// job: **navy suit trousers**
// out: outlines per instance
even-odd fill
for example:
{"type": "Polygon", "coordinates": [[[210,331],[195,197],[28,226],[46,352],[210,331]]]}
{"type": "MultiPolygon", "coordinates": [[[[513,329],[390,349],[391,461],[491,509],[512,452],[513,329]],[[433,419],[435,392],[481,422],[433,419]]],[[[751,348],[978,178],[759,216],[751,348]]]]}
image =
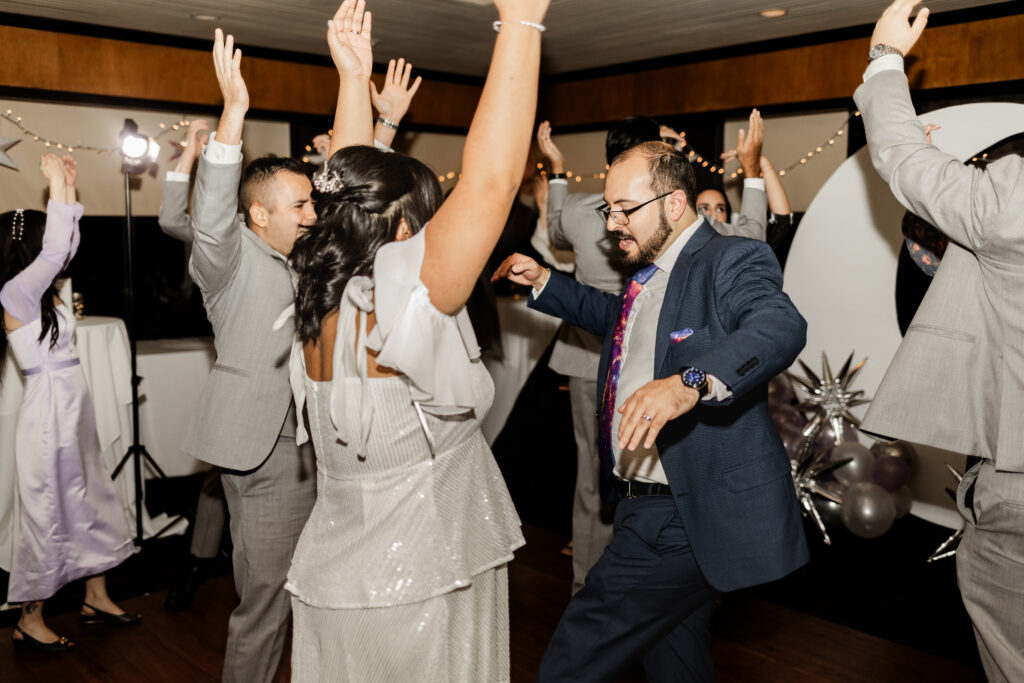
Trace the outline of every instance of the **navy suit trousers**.
{"type": "Polygon", "coordinates": [[[645,496],[621,500],[616,511],[612,541],[587,576],[585,586],[575,594],[559,623],[541,663],[537,681],[544,683],[612,681],[641,660],[651,682],[686,681],[715,681],[715,670],[710,651],[710,622],[716,591],[707,583],[696,562],[672,496],[645,496]]]}

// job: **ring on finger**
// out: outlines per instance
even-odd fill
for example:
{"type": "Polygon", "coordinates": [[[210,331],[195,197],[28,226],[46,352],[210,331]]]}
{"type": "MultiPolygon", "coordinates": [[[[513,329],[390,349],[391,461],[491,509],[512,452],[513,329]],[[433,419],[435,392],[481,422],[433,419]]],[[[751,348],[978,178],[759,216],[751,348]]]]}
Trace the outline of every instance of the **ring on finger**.
{"type": "Polygon", "coordinates": [[[652,421],[653,418],[652,417],[645,414],[643,414],[641,418],[648,422],[652,421]]]}

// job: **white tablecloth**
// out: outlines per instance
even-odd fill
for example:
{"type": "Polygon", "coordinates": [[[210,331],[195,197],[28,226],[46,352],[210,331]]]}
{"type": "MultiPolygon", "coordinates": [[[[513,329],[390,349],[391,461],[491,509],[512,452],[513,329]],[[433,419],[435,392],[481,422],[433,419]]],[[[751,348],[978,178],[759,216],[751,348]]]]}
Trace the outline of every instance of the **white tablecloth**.
{"type": "Polygon", "coordinates": [[[153,459],[169,477],[186,475],[205,470],[210,466],[181,453],[180,446],[186,429],[215,358],[213,338],[188,338],[184,339],[149,340],[138,342],[137,371],[142,380],[140,391],[145,396],[140,405],[140,417],[142,440],[153,459]]]}
{"type": "Polygon", "coordinates": [[[520,392],[539,359],[553,339],[561,321],[554,317],[527,308],[527,298],[498,297],[497,306],[504,357],[502,362],[485,357],[485,363],[495,384],[495,398],[490,411],[481,424],[483,433],[489,444],[493,443],[505,425],[520,392]]]}
{"type": "MultiPolygon", "coordinates": [[[[132,441],[131,411],[130,354],[127,334],[123,321],[116,318],[89,316],[77,323],[76,346],[93,401],[103,462],[111,474],[126,453],[132,441]]],[[[10,566],[14,505],[15,472],[14,437],[23,388],[22,377],[10,351],[0,377],[0,567],[9,570],[10,566]]],[[[135,532],[135,501],[133,465],[130,460],[115,479],[115,487],[123,504],[133,536],[135,532]]],[[[165,515],[151,518],[143,512],[143,533],[147,538],[164,527],[171,520],[165,515]]],[[[182,533],[186,527],[182,520],[167,533],[182,533]]]]}

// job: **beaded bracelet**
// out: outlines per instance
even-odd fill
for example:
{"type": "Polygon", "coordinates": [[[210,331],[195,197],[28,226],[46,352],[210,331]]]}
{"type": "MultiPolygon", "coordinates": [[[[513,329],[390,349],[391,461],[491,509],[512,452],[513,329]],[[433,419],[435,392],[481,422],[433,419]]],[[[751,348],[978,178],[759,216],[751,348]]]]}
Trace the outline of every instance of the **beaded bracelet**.
{"type": "Polygon", "coordinates": [[[379,116],[377,120],[380,123],[384,126],[393,130],[397,130],[400,126],[396,123],[382,116],[379,116]]]}
{"type": "MultiPolygon", "coordinates": [[[[543,33],[547,28],[542,24],[523,20],[515,22],[528,27],[534,28],[543,33]]],[[[507,23],[501,20],[495,20],[492,25],[493,31],[500,33],[502,25],[507,23]]]]}

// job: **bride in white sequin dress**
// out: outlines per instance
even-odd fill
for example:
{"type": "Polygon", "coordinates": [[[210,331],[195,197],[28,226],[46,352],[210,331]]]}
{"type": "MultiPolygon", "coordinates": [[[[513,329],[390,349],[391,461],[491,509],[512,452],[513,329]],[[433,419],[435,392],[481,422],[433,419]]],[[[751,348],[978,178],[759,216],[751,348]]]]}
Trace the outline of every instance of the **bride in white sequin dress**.
{"type": "Polygon", "coordinates": [[[286,588],[293,594],[294,636],[292,668],[294,681],[503,681],[509,678],[507,564],[523,540],[508,491],[479,427],[493,397],[493,385],[483,365],[464,304],[501,232],[526,164],[536,100],[541,22],[549,0],[500,0],[497,4],[503,22],[486,84],[464,146],[463,178],[443,204],[435,174],[414,158],[373,149],[368,79],[371,70],[370,19],[361,2],[343,2],[327,33],[341,86],[330,159],[314,180],[318,223],[296,242],[291,258],[298,277],[295,311],[298,338],[292,355],[292,380],[297,409],[304,406],[318,461],[318,499],[297,546],[286,588]]]}

